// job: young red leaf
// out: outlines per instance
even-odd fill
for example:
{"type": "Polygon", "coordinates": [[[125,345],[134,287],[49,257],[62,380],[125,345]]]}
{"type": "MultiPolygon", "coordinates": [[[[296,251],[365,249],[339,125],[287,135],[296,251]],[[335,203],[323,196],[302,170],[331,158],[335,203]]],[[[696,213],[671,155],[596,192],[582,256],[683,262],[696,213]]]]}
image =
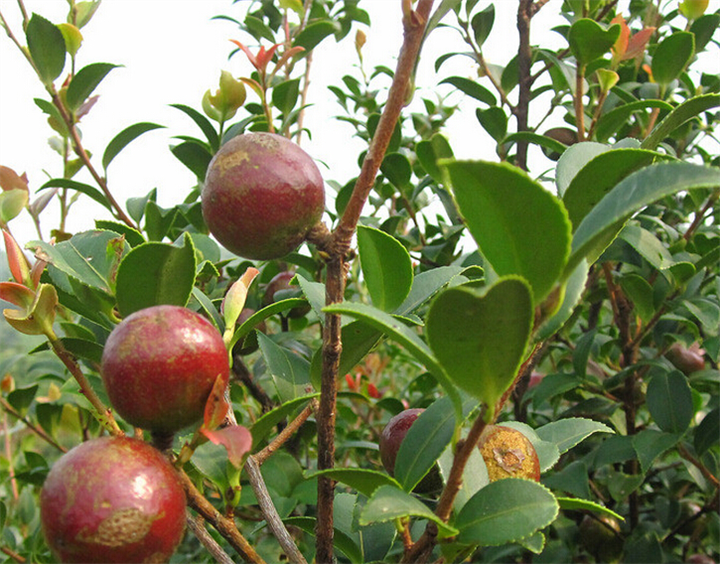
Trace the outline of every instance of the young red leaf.
{"type": "Polygon", "coordinates": [[[252,446],[252,436],[248,429],[242,426],[236,425],[235,425],[212,431],[206,429],[202,429],[202,433],[214,444],[219,444],[226,448],[230,462],[237,468],[241,467],[245,454],[249,452],[252,446]]]}
{"type": "Polygon", "coordinates": [[[205,407],[204,416],[204,422],[201,429],[203,433],[216,428],[222,423],[230,407],[225,397],[225,392],[227,385],[226,381],[221,374],[216,380],[212,390],[208,397],[205,407]]]}
{"type": "Polygon", "coordinates": [[[30,265],[28,260],[19,245],[10,233],[3,229],[3,235],[8,262],[12,276],[16,282],[29,286],[30,278],[30,265]]]}

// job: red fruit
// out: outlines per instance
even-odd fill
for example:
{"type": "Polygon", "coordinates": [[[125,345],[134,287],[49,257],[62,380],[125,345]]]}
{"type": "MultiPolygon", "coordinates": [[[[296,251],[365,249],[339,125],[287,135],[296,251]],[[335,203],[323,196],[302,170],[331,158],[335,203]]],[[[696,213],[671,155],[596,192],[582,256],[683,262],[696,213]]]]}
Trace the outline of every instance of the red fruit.
{"type": "Polygon", "coordinates": [[[478,447],[485,462],[491,482],[501,479],[510,477],[530,479],[536,481],[540,481],[540,464],[535,450],[531,442],[522,432],[509,427],[498,425],[488,425],[483,432],[478,442],[478,447]]]}
{"type": "MultiPolygon", "coordinates": [[[[414,408],[412,409],[407,409],[392,417],[382,431],[379,443],[379,449],[383,466],[390,475],[393,476],[396,458],[401,444],[410,428],[418,417],[425,410],[421,408],[414,408]]],[[[419,493],[426,493],[440,489],[442,486],[442,481],[437,466],[434,466],[415,488],[415,491],[419,493]]]]}
{"type": "MultiPolygon", "coordinates": [[[[263,302],[264,307],[276,301],[279,301],[280,297],[276,298],[276,294],[281,291],[295,290],[299,290],[299,286],[294,286],[290,284],[295,275],[294,271],[283,271],[274,276],[266,287],[263,302]]],[[[307,314],[310,310],[310,305],[292,308],[286,316],[293,318],[300,318],[307,314]]]]}
{"type": "Polygon", "coordinates": [[[113,330],[106,343],[102,358],[102,375],[111,404],[129,424],[161,434],[171,434],[198,421],[203,415],[206,401],[218,376],[229,381],[229,360],[222,337],[215,327],[203,317],[185,308],[167,305],[161,305],[144,309],[130,315],[113,330]]]}
{"type": "Polygon", "coordinates": [[[185,497],[182,485],[174,468],[155,448],[144,442],[126,437],[106,437],[82,443],[60,458],[50,471],[41,492],[40,503],[42,529],[53,555],[61,562],[112,563],[164,562],[168,560],[182,539],[185,522],[185,497]]]}
{"type": "Polygon", "coordinates": [[[250,259],[269,260],[281,257],[294,250],[304,241],[309,230],[319,222],[324,210],[324,184],[319,171],[312,158],[293,142],[281,136],[268,133],[249,133],[232,138],[219,150],[210,163],[202,192],[202,212],[209,230],[225,248],[238,255],[250,259]]]}
{"type": "Polygon", "coordinates": [[[675,342],[666,353],[666,357],[678,370],[682,371],[686,376],[705,368],[704,349],[701,349],[698,343],[693,343],[689,348],[678,342],[675,342]]]}

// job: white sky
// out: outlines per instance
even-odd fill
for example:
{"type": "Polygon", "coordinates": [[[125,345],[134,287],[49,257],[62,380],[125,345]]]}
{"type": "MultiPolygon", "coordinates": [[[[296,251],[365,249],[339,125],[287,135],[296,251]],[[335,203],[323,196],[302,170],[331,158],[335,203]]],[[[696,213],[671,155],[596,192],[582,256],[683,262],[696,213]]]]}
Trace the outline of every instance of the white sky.
{"type": "MultiPolygon", "coordinates": [[[[168,207],[181,202],[196,179],[169,151],[173,135],[202,135],[191,120],[168,104],[181,103],[200,109],[201,96],[208,88],[215,90],[221,70],[226,69],[236,76],[249,75],[252,67],[242,54],[227,58],[233,46],[228,39],[238,39],[250,45],[254,41],[228,21],[210,21],[219,13],[241,18],[245,12],[243,2],[233,5],[230,0],[104,0],[92,21],[83,29],[84,43],[78,54],[77,69],[94,61],[125,65],[112,71],[95,91],[101,99],[80,125],[85,146],[93,153],[97,169],[106,144],[122,129],[139,121],[152,121],[168,127],[147,133],[128,146],[109,166],[108,179],[111,191],[122,204],[128,197],[141,196],[157,186],[159,204],[168,207]]],[[[46,143],[52,132],[32,98],[48,97],[26,61],[4,33],[0,37],[0,163],[29,176],[31,191],[40,187],[48,178],[61,176],[61,159],[46,143]]],[[[316,104],[308,110],[305,123],[313,131],[313,141],[303,140],[303,147],[314,157],[330,167],[322,171],[326,180],[346,181],[357,173],[357,156],[364,147],[361,141],[352,137],[351,127],[331,118],[343,111],[325,86],[338,83],[345,73],[360,77],[353,45],[354,32],[339,46],[329,37],[314,53],[310,101],[316,104]]],[[[393,68],[402,37],[399,0],[370,0],[360,4],[371,13],[372,28],[362,27],[369,38],[364,49],[366,72],[370,73],[377,63],[393,68]]],[[[472,77],[473,70],[464,56],[449,60],[435,77],[433,66],[438,54],[449,50],[466,51],[455,32],[438,28],[427,41],[417,80],[416,105],[422,97],[434,98],[436,82],[453,75],[472,77]]],[[[474,118],[475,103],[468,104],[469,112],[453,117],[447,134],[458,157],[496,159],[493,143],[474,118]]],[[[496,0],[496,23],[484,49],[487,61],[504,66],[518,48],[515,15],[518,0],[496,0]]],[[[560,0],[551,0],[533,21],[532,43],[554,48],[565,46],[563,38],[547,30],[564,22],[558,15],[560,0]]],[[[92,228],[95,217],[109,219],[106,211],[83,195],[81,204],[70,215],[69,231],[92,228]]],[[[24,0],[29,12],[37,12],[56,24],[65,21],[68,6],[64,0],[24,0]]],[[[30,218],[25,212],[9,225],[21,244],[37,237],[30,218]]],[[[0,8],[17,36],[24,42],[16,1],[0,0],[0,8]]],[[[58,209],[52,205],[44,212],[43,235],[57,225],[58,209]]],[[[74,179],[94,184],[84,170],[74,179]]],[[[720,0],[711,0],[709,11],[720,8],[720,0]]],[[[462,98],[458,93],[449,101],[456,102],[462,98]]],[[[249,91],[248,100],[256,100],[249,91]]]]}

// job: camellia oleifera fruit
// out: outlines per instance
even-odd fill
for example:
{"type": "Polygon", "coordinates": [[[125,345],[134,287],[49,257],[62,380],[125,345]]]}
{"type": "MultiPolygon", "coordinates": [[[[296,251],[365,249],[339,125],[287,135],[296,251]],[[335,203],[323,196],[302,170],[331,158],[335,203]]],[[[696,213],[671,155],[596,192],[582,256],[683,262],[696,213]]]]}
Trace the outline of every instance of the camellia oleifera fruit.
{"type": "Polygon", "coordinates": [[[182,485],[175,470],[157,449],[139,440],[126,437],[104,437],[83,443],[62,456],[52,467],[43,486],[40,498],[42,531],[53,554],[59,562],[88,563],[114,563],[167,562],[182,539],[185,523],[185,497],[182,485]]]}
{"type": "MultiPolygon", "coordinates": [[[[424,409],[420,408],[411,408],[403,411],[392,417],[385,426],[380,436],[379,449],[383,466],[389,474],[393,476],[397,456],[400,446],[411,427],[424,409]]],[[[428,493],[439,490],[442,486],[442,480],[436,465],[426,475],[413,490],[418,493],[428,493]]]]}
{"type": "Polygon", "coordinates": [[[296,249],[305,239],[308,233],[320,220],[324,210],[324,185],[320,172],[312,158],[295,143],[279,135],[259,132],[236,136],[223,145],[210,162],[201,195],[203,216],[210,231],[225,248],[241,257],[257,260],[269,260],[281,257],[296,249]]]}
{"type": "Polygon", "coordinates": [[[221,334],[211,323],[198,314],[186,308],[169,305],[160,305],[137,311],[126,318],[113,330],[107,340],[102,357],[101,373],[111,404],[128,423],[160,435],[171,434],[198,421],[203,415],[206,402],[217,378],[222,377],[226,383],[229,379],[229,359],[221,334]]]}
{"type": "Polygon", "coordinates": [[[510,477],[530,479],[536,481],[540,481],[540,466],[537,454],[531,442],[522,432],[506,426],[498,425],[488,425],[484,430],[478,442],[478,447],[485,462],[491,482],[501,479],[510,477]]]}

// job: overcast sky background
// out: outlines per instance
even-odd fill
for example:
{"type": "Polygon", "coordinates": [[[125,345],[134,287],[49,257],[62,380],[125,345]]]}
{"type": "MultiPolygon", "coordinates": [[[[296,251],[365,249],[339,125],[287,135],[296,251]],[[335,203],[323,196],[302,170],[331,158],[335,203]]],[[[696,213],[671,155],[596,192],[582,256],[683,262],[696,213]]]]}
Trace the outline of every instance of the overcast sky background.
{"type": "MultiPolygon", "coordinates": [[[[139,121],[152,121],[168,128],[144,134],[125,149],[108,167],[108,184],[119,203],[157,188],[159,204],[169,207],[182,201],[196,179],[168,150],[174,135],[202,135],[191,120],[168,104],[180,103],[199,109],[204,91],[216,88],[221,69],[229,70],[234,76],[249,76],[253,68],[241,53],[227,60],[233,46],[228,39],[239,39],[255,49],[254,41],[231,22],[211,19],[222,13],[242,20],[248,3],[228,0],[104,0],[91,22],[81,30],[85,39],[78,54],[77,69],[95,61],[124,65],[112,71],[95,91],[101,98],[80,126],[85,147],[93,153],[96,166],[101,171],[100,158],[109,141],[124,128],[139,121]]],[[[61,158],[48,146],[47,139],[53,134],[32,98],[48,97],[27,62],[4,33],[0,38],[0,163],[29,176],[31,193],[50,178],[61,176],[61,158]]],[[[310,103],[304,123],[312,130],[313,140],[304,139],[303,148],[328,166],[320,168],[326,180],[346,181],[358,172],[357,155],[364,149],[363,142],[353,137],[351,127],[332,118],[343,111],[327,88],[348,73],[360,78],[352,33],[338,46],[330,37],[317,48],[312,65],[310,103]]],[[[379,63],[394,68],[402,37],[400,0],[370,0],[361,4],[370,14],[373,27],[360,26],[368,36],[364,54],[367,74],[379,63]]],[[[456,32],[438,28],[426,43],[418,73],[416,98],[411,109],[421,111],[421,97],[436,98],[436,92],[447,94],[447,87],[435,88],[442,79],[455,75],[471,77],[475,71],[466,57],[452,58],[436,76],[433,65],[438,55],[451,50],[466,51],[456,32]]],[[[494,143],[478,124],[473,112],[477,105],[470,99],[467,112],[453,117],[446,132],[458,157],[495,159],[494,143]]],[[[505,66],[517,50],[516,0],[496,0],[496,23],[483,50],[488,62],[505,66]]],[[[566,22],[557,15],[561,0],[551,0],[533,21],[531,42],[553,49],[567,45],[551,28],[566,22]]],[[[107,211],[84,196],[70,215],[69,231],[91,229],[95,218],[108,219],[107,211]]],[[[68,6],[64,0],[24,0],[28,12],[36,12],[57,24],[66,20],[68,6]]],[[[29,216],[25,212],[9,225],[21,244],[38,237],[29,216]]],[[[13,0],[0,0],[0,8],[17,36],[24,42],[18,5],[13,0]]],[[[52,204],[44,213],[43,235],[57,225],[58,207],[52,204]]],[[[84,170],[74,179],[94,184],[84,170]]],[[[711,0],[709,12],[720,8],[720,0],[711,0]]],[[[463,95],[454,93],[448,102],[459,102],[463,95]]],[[[256,101],[255,94],[248,92],[248,100],[256,101]]],[[[490,3],[482,0],[479,9],[490,3]]]]}

